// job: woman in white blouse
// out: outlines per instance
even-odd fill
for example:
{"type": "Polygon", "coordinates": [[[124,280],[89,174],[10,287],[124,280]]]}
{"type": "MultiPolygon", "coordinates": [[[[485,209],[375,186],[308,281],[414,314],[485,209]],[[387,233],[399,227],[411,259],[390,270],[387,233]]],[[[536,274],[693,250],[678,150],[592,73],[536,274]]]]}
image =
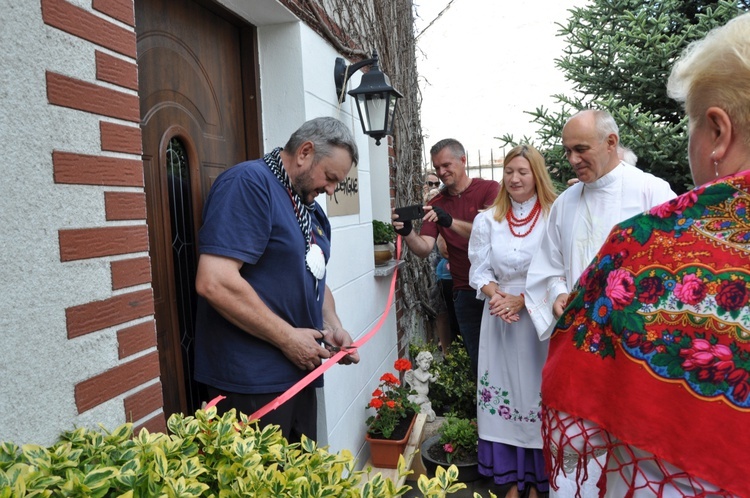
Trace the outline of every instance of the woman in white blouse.
{"type": "Polygon", "coordinates": [[[547,215],[556,195],[542,155],[531,146],[521,145],[512,149],[505,157],[501,190],[493,205],[475,218],[469,243],[470,283],[477,291],[478,298],[485,300],[480,339],[477,406],[479,437],[479,471],[486,476],[492,476],[496,485],[510,485],[506,498],[516,498],[530,488],[528,496],[536,498],[538,492],[548,492],[549,486],[542,451],[540,408],[541,371],[547,356],[547,341],[540,342],[525,306],[523,291],[531,257],[540,245],[545,228],[547,215]]]}

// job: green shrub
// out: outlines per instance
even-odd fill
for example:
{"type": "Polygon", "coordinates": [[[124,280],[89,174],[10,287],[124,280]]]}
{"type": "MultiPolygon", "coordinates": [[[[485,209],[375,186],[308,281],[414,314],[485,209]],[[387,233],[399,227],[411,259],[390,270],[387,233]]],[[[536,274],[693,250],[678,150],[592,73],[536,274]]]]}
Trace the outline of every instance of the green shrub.
{"type": "Polygon", "coordinates": [[[377,220],[373,220],[373,234],[374,244],[386,244],[390,243],[394,241],[396,236],[395,229],[391,223],[387,223],[377,220]]]}
{"type": "Polygon", "coordinates": [[[438,430],[440,435],[440,442],[443,446],[446,456],[447,463],[451,463],[454,459],[459,460],[464,460],[470,458],[476,458],[478,447],[478,428],[476,419],[471,419],[457,417],[452,414],[448,414],[445,420],[438,430]]]}
{"type": "MultiPolygon", "coordinates": [[[[80,428],[63,434],[59,442],[48,448],[31,444],[20,446],[8,442],[0,444],[0,498],[31,497],[114,497],[127,498],[150,497],[304,497],[395,497],[404,495],[411,486],[398,487],[389,479],[355,470],[356,462],[350,452],[330,453],[312,440],[303,437],[300,443],[289,444],[276,426],[270,425],[262,429],[241,414],[238,422],[233,409],[218,418],[215,407],[199,411],[194,416],[172,415],[168,422],[169,435],[141,430],[137,436],[133,435],[132,424],[124,424],[112,432],[80,428]]],[[[425,497],[444,496],[466,487],[456,481],[458,470],[453,466],[435,478],[419,477],[418,486],[425,497]]],[[[401,476],[409,472],[402,456],[398,470],[401,476]]]]}
{"type": "Polygon", "coordinates": [[[429,396],[436,414],[441,415],[451,412],[461,418],[472,419],[476,417],[476,404],[477,382],[476,376],[472,374],[471,362],[460,335],[451,345],[447,354],[440,353],[434,343],[427,344],[416,342],[409,345],[409,356],[414,359],[421,349],[432,352],[435,359],[430,370],[439,375],[438,380],[430,385],[429,396]]]}

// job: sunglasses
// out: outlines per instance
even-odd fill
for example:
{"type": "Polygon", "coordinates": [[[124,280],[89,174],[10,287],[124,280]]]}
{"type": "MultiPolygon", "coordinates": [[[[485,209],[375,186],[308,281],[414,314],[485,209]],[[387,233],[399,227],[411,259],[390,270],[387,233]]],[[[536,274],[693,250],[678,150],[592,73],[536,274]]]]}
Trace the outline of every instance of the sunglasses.
{"type": "Polygon", "coordinates": [[[437,187],[441,184],[440,183],[439,181],[435,182],[430,181],[426,181],[425,184],[431,187],[437,187]]]}

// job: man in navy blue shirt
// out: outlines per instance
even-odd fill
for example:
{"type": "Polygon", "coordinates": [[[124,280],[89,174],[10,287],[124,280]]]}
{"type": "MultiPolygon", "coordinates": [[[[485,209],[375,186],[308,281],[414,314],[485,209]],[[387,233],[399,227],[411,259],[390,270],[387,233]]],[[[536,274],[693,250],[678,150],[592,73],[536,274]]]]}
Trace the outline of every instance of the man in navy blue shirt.
{"type": "MultiPolygon", "coordinates": [[[[332,294],[325,282],[325,269],[330,253],[331,227],[315,197],[325,192],[331,195],[358,159],[358,150],[351,134],[344,124],[333,118],[316,118],[305,123],[291,136],[284,148],[277,148],[261,159],[241,163],[222,173],[213,184],[204,207],[203,224],[199,234],[199,261],[195,287],[199,295],[196,325],[195,378],[208,386],[209,397],[227,396],[218,406],[222,412],[233,408],[249,415],[273,400],[333,354],[318,342],[324,338],[332,346],[349,346],[353,341],[338,319],[332,294]]],[[[317,440],[317,404],[315,388],[322,386],[322,376],[288,401],[262,418],[261,425],[278,424],[287,440],[298,441],[302,434],[317,440]]],[[[341,363],[358,363],[359,355],[352,351],[341,363]]]]}

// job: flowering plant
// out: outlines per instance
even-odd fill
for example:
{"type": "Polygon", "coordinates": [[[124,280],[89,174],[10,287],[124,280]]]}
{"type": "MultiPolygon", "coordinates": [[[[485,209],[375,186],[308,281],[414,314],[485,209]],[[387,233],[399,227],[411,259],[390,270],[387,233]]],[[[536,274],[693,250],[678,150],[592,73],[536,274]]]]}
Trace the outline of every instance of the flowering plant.
{"type": "Polygon", "coordinates": [[[440,426],[439,431],[440,437],[439,441],[445,454],[446,460],[449,465],[454,459],[459,461],[476,460],[478,448],[478,429],[476,420],[458,417],[453,414],[448,414],[444,423],[440,426]]]}
{"type": "MultiPolygon", "coordinates": [[[[390,439],[399,423],[411,415],[418,413],[420,409],[418,405],[408,399],[409,394],[416,394],[412,389],[402,386],[398,378],[388,371],[381,376],[379,386],[372,394],[372,398],[365,408],[375,408],[376,414],[369,417],[366,422],[368,426],[367,432],[370,436],[385,439],[390,439]]],[[[411,370],[412,366],[409,360],[402,358],[395,361],[394,367],[399,373],[411,370]]]]}

